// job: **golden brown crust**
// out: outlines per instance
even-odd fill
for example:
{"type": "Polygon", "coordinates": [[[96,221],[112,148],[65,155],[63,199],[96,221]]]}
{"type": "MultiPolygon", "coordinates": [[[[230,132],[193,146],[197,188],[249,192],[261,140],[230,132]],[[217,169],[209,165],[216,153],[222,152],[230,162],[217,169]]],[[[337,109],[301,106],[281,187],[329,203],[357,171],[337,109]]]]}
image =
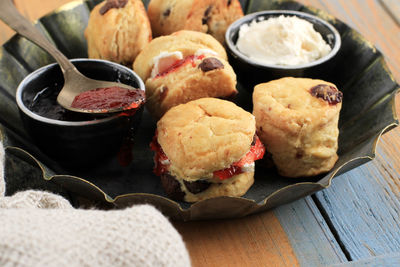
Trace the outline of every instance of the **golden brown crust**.
{"type": "Polygon", "coordinates": [[[161,118],[163,114],[172,107],[181,104],[197,99],[205,97],[222,97],[227,98],[237,93],[236,86],[236,76],[232,68],[227,61],[220,59],[217,60],[223,64],[223,68],[220,68],[205,72],[198,67],[206,58],[213,58],[212,56],[208,56],[203,59],[197,59],[191,64],[187,64],[181,67],[172,73],[161,77],[149,78],[146,82],[146,106],[152,115],[157,119],[161,118]]]}
{"type": "Polygon", "coordinates": [[[178,181],[181,185],[181,189],[185,194],[184,200],[188,202],[195,202],[210,198],[222,196],[239,197],[244,195],[252,185],[254,182],[254,171],[252,172],[247,172],[237,175],[225,180],[220,183],[214,183],[210,185],[210,187],[202,192],[195,194],[193,194],[187,190],[182,184],[182,180],[178,181]]]}
{"type": "Polygon", "coordinates": [[[328,171],[332,168],[338,157],[336,153],[338,144],[338,121],[341,104],[330,104],[324,100],[311,95],[310,88],[320,84],[325,84],[336,87],[334,84],[321,80],[316,80],[304,78],[294,78],[288,77],[257,85],[254,89],[253,96],[253,114],[255,115],[258,135],[270,153],[281,175],[291,177],[311,176],[328,171]]]}
{"type": "Polygon", "coordinates": [[[151,41],[152,35],[150,24],[147,14],[141,0],[129,0],[125,6],[121,8],[110,8],[103,16],[99,12],[102,6],[106,4],[106,0],[95,6],[90,15],[88,25],[85,31],[85,35],[88,45],[88,52],[89,58],[95,58],[104,59],[127,65],[131,64],[142,49],[151,41]]]}
{"type": "Polygon", "coordinates": [[[196,180],[200,178],[212,178],[214,171],[220,170],[226,168],[243,157],[250,149],[255,132],[255,120],[253,115],[245,111],[231,102],[213,98],[204,98],[179,105],[170,109],[160,120],[157,124],[158,141],[171,163],[169,171],[173,176],[190,181],[196,180]]]}
{"type": "Polygon", "coordinates": [[[155,36],[166,35],[170,34],[176,31],[184,29],[198,31],[211,34],[219,41],[223,43],[226,30],[231,23],[243,16],[243,12],[239,0],[189,0],[185,1],[175,0],[151,0],[148,7],[148,12],[152,27],[155,36]]]}
{"type": "Polygon", "coordinates": [[[153,39],[142,51],[137,57],[133,65],[133,70],[145,81],[149,78],[154,64],[153,58],[157,56],[162,52],[170,52],[181,51],[184,57],[194,55],[198,49],[210,49],[216,52],[220,58],[227,60],[226,52],[222,45],[211,36],[203,33],[191,31],[179,31],[167,36],[164,36],[153,39]]]}

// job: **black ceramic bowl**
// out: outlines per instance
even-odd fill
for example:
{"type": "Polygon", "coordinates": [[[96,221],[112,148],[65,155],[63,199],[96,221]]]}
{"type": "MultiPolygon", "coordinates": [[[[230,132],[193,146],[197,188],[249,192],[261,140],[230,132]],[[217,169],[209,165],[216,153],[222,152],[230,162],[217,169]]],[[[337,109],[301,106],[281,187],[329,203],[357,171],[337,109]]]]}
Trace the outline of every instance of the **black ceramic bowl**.
{"type": "Polygon", "coordinates": [[[249,14],[232,23],[226,32],[225,36],[229,59],[238,75],[239,79],[244,78],[246,83],[250,83],[253,85],[275,79],[288,76],[299,77],[320,78],[326,76],[325,74],[330,72],[335,63],[335,56],[339,50],[341,45],[341,39],[339,33],[332,25],[318,17],[302,12],[287,10],[273,10],[269,11],[263,11],[249,14]],[[333,49],[325,56],[319,59],[306,64],[292,66],[264,64],[254,61],[237,49],[236,43],[238,38],[240,27],[245,24],[249,24],[253,21],[266,20],[273,17],[277,17],[282,15],[287,16],[295,16],[308,21],[313,24],[315,30],[320,33],[325,42],[333,49]]]}
{"type": "MultiPolygon", "coordinates": [[[[125,142],[131,138],[140,121],[143,109],[143,104],[133,116],[122,113],[118,113],[105,117],[94,117],[90,115],[71,113],[64,119],[53,119],[39,115],[32,111],[32,103],[39,92],[46,88],[53,90],[60,90],[63,84],[63,76],[58,64],[50,64],[31,73],[21,82],[16,92],[16,100],[24,126],[37,145],[43,152],[63,165],[68,166],[73,166],[89,164],[94,164],[117,154],[125,142]]],[[[144,84],[138,75],[131,70],[121,65],[103,60],[83,59],[75,59],[70,61],[85,75],[91,78],[109,81],[117,81],[144,90],[144,84]]]]}

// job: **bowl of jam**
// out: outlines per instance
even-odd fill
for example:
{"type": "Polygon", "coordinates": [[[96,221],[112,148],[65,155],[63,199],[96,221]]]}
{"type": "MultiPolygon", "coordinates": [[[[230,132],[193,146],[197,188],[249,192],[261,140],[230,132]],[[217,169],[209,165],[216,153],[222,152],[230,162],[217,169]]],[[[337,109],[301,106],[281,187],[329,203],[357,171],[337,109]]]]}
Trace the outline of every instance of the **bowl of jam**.
{"type": "Polygon", "coordinates": [[[74,112],[65,109],[57,103],[56,98],[64,83],[63,75],[58,64],[51,64],[43,67],[29,74],[19,85],[16,92],[16,100],[24,126],[36,144],[43,152],[63,165],[68,166],[75,166],[91,164],[95,164],[115,156],[125,150],[133,140],[141,119],[145,102],[144,83],[137,74],[130,69],[118,64],[107,61],[94,59],[73,59],[71,61],[79,71],[90,78],[116,82],[129,85],[137,89],[127,95],[125,91],[118,87],[108,88],[95,88],[91,90],[88,98],[94,101],[102,98],[109,107],[119,103],[128,107],[120,112],[107,115],[96,115],[74,112]],[[130,102],[126,101],[128,97],[130,102]]]}

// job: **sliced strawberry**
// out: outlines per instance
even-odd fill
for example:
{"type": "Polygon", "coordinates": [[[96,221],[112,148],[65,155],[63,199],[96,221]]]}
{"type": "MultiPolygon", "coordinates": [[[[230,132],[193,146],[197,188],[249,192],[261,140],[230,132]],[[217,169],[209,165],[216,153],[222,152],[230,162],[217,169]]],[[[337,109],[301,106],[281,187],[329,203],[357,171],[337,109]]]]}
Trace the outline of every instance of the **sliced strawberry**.
{"type": "Polygon", "coordinates": [[[232,177],[241,173],[243,173],[243,169],[242,168],[243,166],[252,164],[255,160],[262,159],[265,153],[265,148],[257,136],[255,136],[256,140],[255,145],[253,145],[248,153],[242,158],[238,161],[234,163],[228,168],[214,172],[213,175],[221,180],[224,180],[232,177]]]}
{"type": "Polygon", "coordinates": [[[195,60],[200,59],[200,60],[204,58],[204,55],[197,56],[193,55],[191,55],[179,60],[176,60],[176,58],[166,58],[160,59],[158,67],[158,72],[156,76],[154,77],[157,78],[162,77],[171,73],[175,71],[181,67],[191,63],[192,67],[196,67],[196,65],[195,60]]]}
{"type": "MultiPolygon", "coordinates": [[[[221,180],[228,179],[243,172],[243,166],[252,164],[256,160],[263,158],[265,152],[265,148],[257,136],[255,136],[256,140],[255,144],[251,148],[249,152],[241,159],[233,164],[228,168],[212,172],[215,178],[216,177],[221,180]]],[[[159,176],[164,173],[168,171],[168,164],[163,164],[163,162],[167,162],[168,158],[162,149],[157,140],[157,132],[150,145],[151,150],[155,152],[154,161],[155,162],[154,173],[159,176]]]]}

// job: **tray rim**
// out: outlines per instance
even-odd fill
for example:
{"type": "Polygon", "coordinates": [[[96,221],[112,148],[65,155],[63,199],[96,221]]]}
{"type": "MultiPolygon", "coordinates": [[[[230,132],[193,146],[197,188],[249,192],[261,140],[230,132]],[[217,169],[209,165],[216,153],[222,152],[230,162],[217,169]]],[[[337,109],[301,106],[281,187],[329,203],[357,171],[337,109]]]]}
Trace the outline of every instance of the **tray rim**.
{"type": "MultiPolygon", "coordinates": [[[[356,30],[344,23],[350,30],[349,32],[356,35],[363,42],[369,45],[377,54],[383,58],[382,65],[387,73],[394,83],[396,88],[391,91],[392,96],[390,102],[392,109],[392,121],[381,130],[376,132],[376,136],[373,140],[373,144],[367,155],[360,156],[353,158],[339,166],[329,174],[326,184],[318,182],[301,182],[288,185],[277,190],[263,199],[262,201],[256,202],[256,200],[242,197],[234,197],[224,196],[212,199],[235,199],[244,201],[254,206],[257,210],[261,210],[267,204],[270,199],[284,191],[296,186],[303,185],[314,185],[320,188],[314,192],[330,187],[332,180],[336,177],[338,172],[348,164],[358,160],[366,160],[366,162],[373,160],[376,156],[376,150],[382,134],[398,126],[399,123],[396,111],[396,94],[400,92],[400,88],[393,75],[388,67],[384,56],[371,42],[366,39],[356,30]]],[[[148,196],[165,201],[175,207],[181,214],[189,213],[193,207],[200,206],[203,201],[210,201],[205,200],[190,204],[189,208],[183,208],[179,203],[164,196],[148,193],[128,193],[119,195],[112,197],[107,194],[97,185],[81,177],[70,175],[58,174],[52,175],[48,175],[46,169],[48,168],[33,155],[21,148],[16,146],[4,145],[5,151],[15,149],[25,154],[34,161],[41,170],[43,179],[47,181],[52,181],[57,183],[57,179],[61,177],[82,182],[90,187],[102,195],[105,202],[112,204],[116,206],[119,200],[132,197],[148,196]]],[[[88,0],[75,0],[64,4],[34,21],[38,23],[41,18],[53,15],[64,11],[69,10],[81,5],[86,5],[89,9],[88,0]]],[[[298,3],[312,12],[313,14],[326,20],[330,19],[343,23],[337,18],[322,10],[306,5],[304,5],[296,1],[288,1],[286,0],[282,2],[289,2],[298,3]]],[[[3,132],[0,128],[0,142],[4,144],[5,137],[3,132]]],[[[15,34],[8,40],[2,46],[15,37],[19,34],[15,34]]],[[[283,1],[274,1],[280,3],[283,1]]]]}

